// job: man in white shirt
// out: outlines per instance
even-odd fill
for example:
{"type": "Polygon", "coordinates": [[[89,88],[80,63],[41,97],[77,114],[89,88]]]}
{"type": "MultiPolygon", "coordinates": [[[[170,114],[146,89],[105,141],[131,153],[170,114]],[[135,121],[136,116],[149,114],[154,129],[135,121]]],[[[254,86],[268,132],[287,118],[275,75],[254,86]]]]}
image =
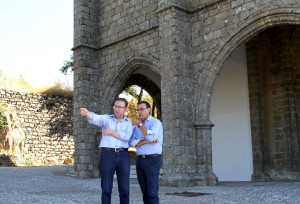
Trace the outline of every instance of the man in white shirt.
{"type": "Polygon", "coordinates": [[[102,138],[99,147],[101,148],[101,152],[99,164],[98,168],[101,176],[101,183],[102,195],[101,199],[103,204],[110,204],[113,184],[114,173],[116,172],[117,177],[120,201],[121,204],[129,204],[129,189],[130,167],[130,159],[128,151],[129,144],[128,143],[133,131],[132,122],[124,115],[127,110],[128,102],[123,98],[118,98],[115,102],[113,107],[114,111],[114,115],[98,115],[91,112],[84,108],[80,108],[80,114],[88,119],[88,123],[96,125],[102,128],[102,138]]]}

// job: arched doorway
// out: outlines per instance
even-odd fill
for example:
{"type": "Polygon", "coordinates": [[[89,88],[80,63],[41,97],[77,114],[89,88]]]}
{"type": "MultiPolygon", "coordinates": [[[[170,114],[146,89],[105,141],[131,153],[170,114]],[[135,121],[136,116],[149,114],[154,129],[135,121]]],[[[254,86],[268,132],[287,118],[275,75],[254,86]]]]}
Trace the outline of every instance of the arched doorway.
{"type": "MultiPolygon", "coordinates": [[[[150,70],[146,70],[142,68],[138,68],[134,73],[129,76],[124,85],[122,89],[123,90],[134,85],[138,86],[134,88],[140,88],[144,90],[149,94],[153,101],[153,103],[150,103],[153,115],[152,116],[157,118],[161,121],[161,90],[159,86],[156,84],[160,84],[160,76],[150,70]],[[156,83],[150,79],[151,78],[153,78],[156,82],[156,83]],[[156,114],[154,114],[154,109],[155,111],[156,114]],[[144,75],[148,75],[148,77],[146,76],[144,75]]],[[[132,169],[131,173],[134,178],[135,172],[135,167],[136,153],[135,148],[131,148],[129,149],[130,157],[130,161],[133,169],[132,169]]],[[[144,100],[143,97],[142,100],[144,100]]]]}
{"type": "Polygon", "coordinates": [[[293,25],[283,25],[270,28],[258,34],[230,56],[227,62],[223,66],[216,83],[212,99],[211,112],[211,119],[215,126],[212,132],[213,162],[213,170],[221,181],[274,180],[295,180],[299,178],[299,145],[299,98],[299,73],[300,69],[299,62],[300,53],[299,46],[300,27],[293,25]]]}
{"type": "MultiPolygon", "coordinates": [[[[157,118],[161,120],[161,91],[159,86],[153,81],[148,77],[143,74],[141,74],[137,72],[131,74],[125,83],[122,89],[124,90],[125,89],[130,86],[135,85],[136,85],[142,88],[147,91],[152,98],[154,102],[154,106],[156,106],[151,108],[157,108],[157,118]]],[[[151,78],[153,77],[156,81],[160,82],[160,76],[155,73],[151,73],[153,74],[151,78]]],[[[139,71],[139,70],[140,69],[136,70],[139,71]]]]}

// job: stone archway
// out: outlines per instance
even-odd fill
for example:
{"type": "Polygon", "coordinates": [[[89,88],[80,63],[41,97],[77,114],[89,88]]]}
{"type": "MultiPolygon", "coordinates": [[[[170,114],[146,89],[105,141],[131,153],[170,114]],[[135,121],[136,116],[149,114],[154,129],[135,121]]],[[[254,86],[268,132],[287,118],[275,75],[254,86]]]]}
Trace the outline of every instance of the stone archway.
{"type": "MultiPolygon", "coordinates": [[[[123,63],[118,66],[117,73],[114,74],[112,78],[108,83],[107,89],[104,92],[104,98],[111,98],[110,103],[107,108],[112,109],[114,99],[118,98],[119,94],[126,88],[132,85],[137,85],[141,87],[147,91],[156,103],[157,113],[158,119],[162,120],[161,119],[161,90],[160,86],[161,82],[161,78],[157,72],[157,60],[154,58],[148,56],[148,57],[141,55],[131,55],[126,58],[123,63]]],[[[131,152],[130,157],[135,160],[135,152],[131,152]]]]}
{"type": "Polygon", "coordinates": [[[198,86],[195,92],[196,96],[195,98],[196,102],[196,121],[209,121],[209,110],[205,104],[210,104],[211,94],[213,90],[214,84],[218,77],[219,72],[230,55],[242,45],[244,44],[254,36],[260,32],[268,28],[280,25],[293,24],[295,25],[300,24],[300,12],[291,14],[290,12],[291,8],[281,8],[280,10],[276,9],[266,10],[258,15],[243,21],[238,24],[239,29],[227,29],[229,30],[216,45],[214,49],[203,63],[203,69],[205,69],[200,72],[205,74],[199,74],[198,80],[199,88],[198,86]],[[202,83],[204,81],[207,83],[202,83]]]}
{"type": "Polygon", "coordinates": [[[140,55],[133,55],[129,56],[118,66],[117,73],[115,73],[113,78],[108,82],[107,88],[104,93],[104,97],[108,97],[110,95],[117,98],[120,93],[126,88],[131,85],[135,84],[140,86],[146,89],[151,96],[154,97],[158,104],[160,104],[160,75],[158,74],[157,63],[157,59],[153,57],[146,56],[140,55]]]}
{"type": "Polygon", "coordinates": [[[161,92],[160,87],[159,87],[152,81],[147,77],[141,74],[135,73],[137,74],[131,74],[123,87],[123,89],[124,89],[132,85],[137,85],[141,87],[147,91],[153,99],[154,103],[155,102],[157,110],[157,118],[161,120],[161,92]]]}
{"type": "MultiPolygon", "coordinates": [[[[204,63],[203,67],[206,67],[201,72],[206,74],[200,74],[198,80],[200,85],[196,93],[197,94],[196,111],[197,112],[195,121],[196,135],[199,134],[198,138],[203,139],[202,133],[207,129],[207,124],[213,125],[210,121],[209,116],[212,92],[214,91],[214,85],[218,77],[220,70],[230,55],[243,44],[262,31],[275,26],[291,24],[295,25],[299,24],[299,20],[300,14],[298,13],[290,14],[290,8],[282,8],[282,10],[272,9],[266,11],[252,18],[250,17],[245,21],[240,22],[240,28],[229,32],[223,36],[222,40],[217,43],[213,52],[209,55],[204,63]],[[203,130],[197,132],[197,129],[203,130]],[[200,82],[205,80],[205,83],[200,82]]],[[[262,180],[270,178],[269,171],[267,177],[265,177],[265,167],[264,163],[265,157],[263,156],[265,147],[256,143],[258,141],[252,141],[253,145],[254,173],[252,179],[255,180],[262,180]]],[[[289,179],[294,179],[299,177],[299,173],[295,173],[283,175],[286,170],[281,169],[277,175],[275,171],[273,178],[282,173],[279,177],[289,179]]],[[[210,157],[211,155],[210,147],[211,143],[211,138],[206,145],[206,152],[202,150],[202,156],[210,157]]],[[[262,140],[262,136],[258,137],[254,137],[252,133],[252,140],[255,139],[262,140]]],[[[297,137],[292,135],[292,140],[297,141],[297,137]]],[[[294,154],[299,155],[299,150],[294,150],[294,154]]],[[[291,146],[287,148],[298,149],[295,147],[291,146]]],[[[298,167],[293,168],[299,172],[298,167]]]]}
{"type": "MultiPolygon", "coordinates": [[[[136,85],[142,88],[147,91],[152,98],[156,108],[157,112],[157,117],[160,121],[161,119],[161,92],[160,87],[156,84],[160,84],[160,76],[156,73],[150,70],[145,70],[145,68],[138,68],[135,72],[128,77],[127,80],[123,86],[122,90],[123,90],[130,86],[135,85],[136,85]],[[156,82],[153,81],[149,78],[153,78],[153,76],[156,81],[156,82]],[[146,74],[147,72],[149,77],[145,76],[145,72],[146,74]],[[139,74],[142,73],[144,74],[139,74]]],[[[134,152],[130,152],[131,164],[135,164],[136,157],[136,153],[134,152]]],[[[154,107],[150,103],[152,110],[154,107]]]]}

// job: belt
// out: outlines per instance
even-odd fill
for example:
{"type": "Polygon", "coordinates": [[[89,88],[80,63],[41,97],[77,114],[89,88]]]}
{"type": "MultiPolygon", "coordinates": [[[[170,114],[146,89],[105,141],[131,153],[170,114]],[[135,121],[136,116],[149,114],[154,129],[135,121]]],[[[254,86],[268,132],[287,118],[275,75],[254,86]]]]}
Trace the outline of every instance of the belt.
{"type": "Polygon", "coordinates": [[[118,152],[124,151],[128,151],[128,148],[111,148],[103,147],[100,149],[104,150],[118,152]]]}
{"type": "Polygon", "coordinates": [[[159,157],[162,155],[160,154],[151,154],[147,155],[136,155],[140,158],[148,158],[155,157],[159,157]]]}

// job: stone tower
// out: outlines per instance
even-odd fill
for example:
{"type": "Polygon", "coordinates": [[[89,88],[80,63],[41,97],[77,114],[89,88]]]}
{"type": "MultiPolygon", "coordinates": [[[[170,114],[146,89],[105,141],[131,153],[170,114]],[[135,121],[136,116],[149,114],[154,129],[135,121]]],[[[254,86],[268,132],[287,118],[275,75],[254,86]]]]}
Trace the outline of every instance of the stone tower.
{"type": "Polygon", "coordinates": [[[172,186],[215,185],[218,179],[212,170],[212,129],[214,125],[210,118],[211,99],[216,81],[225,62],[241,45],[246,44],[249,84],[253,162],[253,180],[277,179],[269,175],[273,172],[280,172],[283,179],[300,178],[299,143],[300,139],[300,121],[298,117],[300,108],[299,87],[299,44],[300,4],[298,0],[277,1],[269,0],[145,0],[74,0],[74,125],[75,147],[75,171],[79,177],[94,177],[99,175],[97,167],[99,156],[98,146],[101,130],[88,124],[80,115],[78,109],[83,106],[99,114],[111,113],[114,99],[128,86],[136,84],[148,91],[158,106],[158,111],[164,127],[163,166],[162,184],[172,186]],[[255,84],[253,80],[259,81],[262,72],[256,68],[265,65],[257,60],[261,51],[258,47],[264,38],[259,37],[260,32],[276,27],[280,40],[269,33],[270,41],[280,42],[280,53],[268,52],[279,62],[272,65],[270,74],[266,76],[271,84],[274,77],[287,86],[279,90],[282,94],[279,102],[290,111],[271,124],[256,122],[267,119],[262,116],[265,111],[260,92],[262,87],[261,83],[255,84]],[[289,52],[290,45],[286,41],[292,37],[295,41],[293,52],[289,52]],[[281,134],[273,132],[274,124],[281,126],[281,134]],[[286,65],[291,56],[294,61],[286,65]],[[270,129],[266,137],[266,126],[270,129]],[[284,69],[283,64],[290,67],[284,69]]]}

